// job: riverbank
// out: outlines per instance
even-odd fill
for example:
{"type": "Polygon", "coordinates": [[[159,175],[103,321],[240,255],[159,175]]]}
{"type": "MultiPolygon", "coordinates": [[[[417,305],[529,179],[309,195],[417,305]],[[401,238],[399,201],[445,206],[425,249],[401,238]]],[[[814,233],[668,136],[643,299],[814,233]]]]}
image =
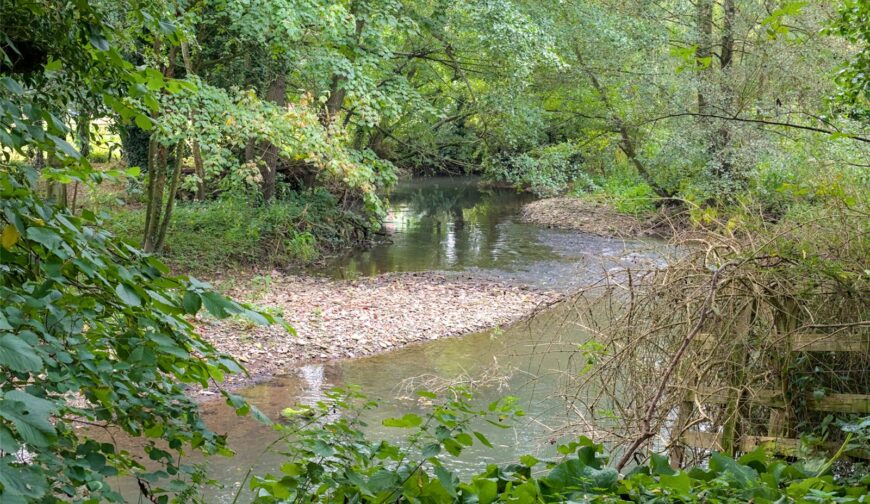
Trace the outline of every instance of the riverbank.
{"type": "Polygon", "coordinates": [[[529,317],[563,298],[564,294],[527,288],[504,282],[485,280],[467,275],[425,272],[389,274],[355,280],[336,280],[274,273],[266,280],[240,282],[241,287],[229,289],[227,294],[238,299],[251,299],[260,307],[279,313],[297,331],[295,337],[279,326],[260,327],[236,321],[199,320],[197,330],[221,351],[239,359],[251,376],[231,376],[225,386],[236,388],[265,380],[272,376],[288,372],[302,364],[372,355],[414,343],[511,325],[529,317]]]}
{"type": "Polygon", "coordinates": [[[551,228],[568,229],[605,237],[631,238],[655,236],[660,236],[656,225],[652,221],[619,212],[612,207],[605,204],[574,197],[558,197],[538,200],[524,205],[521,212],[521,219],[525,222],[532,223],[551,228]]]}

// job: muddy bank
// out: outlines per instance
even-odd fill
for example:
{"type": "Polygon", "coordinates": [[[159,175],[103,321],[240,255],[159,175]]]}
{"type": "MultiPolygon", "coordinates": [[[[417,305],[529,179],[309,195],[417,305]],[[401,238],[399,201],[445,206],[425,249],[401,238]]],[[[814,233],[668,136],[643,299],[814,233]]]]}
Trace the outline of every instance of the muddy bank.
{"type": "Polygon", "coordinates": [[[563,297],[560,293],[533,290],[503,282],[491,281],[458,274],[427,273],[394,274],[349,281],[286,275],[273,275],[267,284],[260,284],[252,293],[249,281],[244,289],[232,289],[228,294],[239,299],[252,299],[258,306],[279,313],[295,328],[297,335],[290,335],[279,326],[259,327],[237,321],[200,320],[197,330],[221,351],[234,356],[248,369],[251,377],[231,376],[226,384],[232,388],[263,380],[270,376],[287,372],[302,364],[335,359],[352,358],[382,352],[412,343],[464,334],[498,326],[506,326],[526,318],[563,297]]]}
{"type": "Polygon", "coordinates": [[[605,237],[634,238],[639,237],[656,236],[660,234],[652,223],[620,212],[607,205],[573,197],[559,197],[539,200],[525,205],[522,210],[520,218],[524,221],[548,227],[574,230],[605,237]]]}

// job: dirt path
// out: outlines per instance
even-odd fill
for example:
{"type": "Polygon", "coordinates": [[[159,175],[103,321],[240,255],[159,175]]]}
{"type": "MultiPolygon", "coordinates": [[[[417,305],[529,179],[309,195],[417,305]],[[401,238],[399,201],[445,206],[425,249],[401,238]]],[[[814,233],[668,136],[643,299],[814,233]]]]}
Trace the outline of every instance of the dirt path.
{"type": "Polygon", "coordinates": [[[295,337],[277,326],[261,327],[234,321],[201,320],[198,331],[220,350],[237,358],[249,371],[251,378],[231,377],[227,384],[233,388],[286,372],[303,363],[364,356],[385,351],[412,343],[459,335],[514,323],[561,299],[563,294],[538,291],[458,274],[404,273],[350,281],[337,281],[312,277],[273,275],[267,283],[261,282],[253,294],[250,289],[251,282],[246,282],[246,287],[231,290],[228,294],[242,300],[252,299],[259,306],[279,313],[296,329],[295,337]]]}

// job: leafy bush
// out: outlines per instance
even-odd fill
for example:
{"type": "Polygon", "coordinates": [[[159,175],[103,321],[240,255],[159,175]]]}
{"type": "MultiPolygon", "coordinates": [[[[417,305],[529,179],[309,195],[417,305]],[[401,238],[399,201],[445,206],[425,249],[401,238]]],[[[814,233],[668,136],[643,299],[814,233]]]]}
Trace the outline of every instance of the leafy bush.
{"type": "MultiPolygon", "coordinates": [[[[336,390],[314,408],[288,409],[289,424],[280,428],[286,435],[288,460],[279,474],[256,477],[250,483],[256,503],[313,502],[415,502],[419,503],[490,502],[542,503],[547,502],[829,502],[852,503],[865,502],[870,486],[870,475],[838,480],[831,474],[832,461],[805,462],[793,464],[770,458],[761,448],[736,459],[713,453],[707,466],[676,471],[663,456],[651,453],[648,462],[622,475],[609,466],[603,447],[584,437],[558,448],[561,458],[547,461],[524,455],[517,463],[501,466],[493,465],[463,481],[445,463],[446,456],[456,456],[476,441],[489,446],[486,436],[473,430],[473,421],[480,419],[500,426],[521,413],[510,399],[493,403],[481,411],[471,406],[469,392],[454,388],[425,416],[410,414],[383,421],[385,426],[406,429],[411,433],[399,444],[369,441],[360,429],[364,426],[351,404],[364,400],[358,393],[336,390]]],[[[426,400],[436,400],[435,394],[420,392],[426,400]]],[[[371,408],[373,403],[363,402],[362,408],[371,408]]]]}
{"type": "MultiPolygon", "coordinates": [[[[89,211],[78,217],[41,202],[32,190],[37,174],[32,169],[0,169],[0,349],[0,499],[3,503],[79,501],[88,502],[124,502],[106,480],[120,474],[133,474],[147,486],[169,477],[175,492],[185,488],[197,472],[192,466],[181,464],[181,455],[190,450],[206,453],[230,453],[224,437],[209,430],[201,420],[196,404],[185,393],[186,386],[205,386],[242,369],[231,357],[221,354],[195,333],[186,316],[197,314],[203,305],[214,317],[240,315],[263,324],[275,319],[219,296],[208,285],[191,278],[166,276],[167,268],[157,260],[111,237],[89,211]],[[129,452],[94,438],[94,432],[76,428],[84,424],[116,430],[144,439],[143,448],[150,461],[148,470],[129,452]]],[[[242,412],[250,409],[240,398],[224,392],[229,403],[242,412]]]]}
{"type": "MultiPolygon", "coordinates": [[[[304,192],[290,192],[281,199],[269,204],[261,206],[242,196],[230,196],[215,201],[178,204],[167,236],[166,257],[186,270],[208,271],[239,264],[284,265],[294,262],[309,262],[315,260],[322,251],[335,249],[365,238],[369,232],[368,222],[351,212],[342,210],[332,195],[323,188],[304,192]]],[[[144,224],[144,211],[124,209],[115,213],[108,223],[115,232],[137,243],[144,224]]]]}
{"type": "Polygon", "coordinates": [[[519,189],[528,190],[539,196],[552,196],[565,192],[576,183],[585,188],[591,188],[595,185],[582,169],[583,157],[572,143],[561,143],[536,149],[526,153],[489,158],[484,164],[484,176],[494,182],[505,182],[519,189]]]}
{"type": "Polygon", "coordinates": [[[658,198],[652,187],[633,172],[625,169],[615,171],[609,177],[605,178],[602,184],[602,188],[605,199],[621,212],[637,215],[653,211],[655,207],[655,203],[658,198]]]}

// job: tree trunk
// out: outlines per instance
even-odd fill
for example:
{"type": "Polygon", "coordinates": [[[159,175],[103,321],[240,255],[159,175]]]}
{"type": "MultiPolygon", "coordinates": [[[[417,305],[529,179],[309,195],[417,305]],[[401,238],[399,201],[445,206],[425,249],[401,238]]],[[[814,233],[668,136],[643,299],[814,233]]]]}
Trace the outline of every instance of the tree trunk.
{"type": "MultiPolygon", "coordinates": [[[[50,202],[59,207],[64,208],[68,208],[68,197],[67,184],[61,183],[53,180],[49,180],[46,187],[47,197],[50,202]]],[[[59,162],[53,155],[49,155],[48,161],[48,165],[54,167],[59,167],[59,162]]]]}
{"type": "MultiPolygon", "coordinates": [[[[200,145],[198,139],[194,137],[191,139],[192,149],[191,149],[194,161],[194,169],[197,180],[197,188],[195,198],[200,201],[205,199],[205,180],[204,165],[201,153],[200,145]]],[[[187,42],[181,42],[181,48],[182,56],[186,73],[186,77],[189,78],[194,75],[190,54],[189,47],[187,42]]],[[[195,125],[196,123],[194,110],[190,110],[190,121],[195,125]]]]}
{"type": "Polygon", "coordinates": [[[80,153],[86,160],[90,155],[90,118],[86,113],[80,112],[76,125],[77,127],[77,133],[80,153]]]}
{"type": "MultiPolygon", "coordinates": [[[[696,64],[703,64],[700,62],[712,62],[712,56],[713,5],[712,0],[697,0],[696,10],[697,18],[696,64]]],[[[705,94],[708,80],[706,71],[702,70],[699,73],[697,101],[699,114],[704,114],[708,111],[706,95],[705,94]]]]}
{"type": "Polygon", "coordinates": [[[664,198],[669,198],[671,195],[657,184],[642,162],[638,157],[634,142],[628,127],[619,115],[615,108],[611,103],[606,91],[599,81],[596,75],[590,70],[584,66],[582,56],[578,48],[574,48],[574,52],[578,62],[585,71],[598,95],[607,110],[614,128],[620,135],[620,148],[624,153],[643,179],[647,182],[658,196],[664,198]]]}
{"type": "MultiPolygon", "coordinates": [[[[734,51],[734,35],[733,31],[736,8],[734,0],[724,0],[723,7],[724,15],[722,25],[720,64],[722,72],[721,89],[723,110],[730,110],[733,105],[732,89],[730,83],[729,71],[732,64],[734,51]]],[[[733,163],[729,152],[730,134],[727,124],[723,122],[717,130],[713,142],[714,152],[717,164],[716,174],[717,178],[733,177],[733,163]]]]}
{"type": "Polygon", "coordinates": [[[152,209],[152,202],[154,195],[156,183],[156,179],[153,174],[152,170],[156,167],[157,143],[153,138],[148,140],[148,145],[145,170],[148,175],[148,183],[146,193],[146,217],[143,238],[143,247],[148,235],[151,225],[152,209]]]}
{"type": "MultiPolygon", "coordinates": [[[[277,147],[272,144],[267,144],[264,149],[264,162],[260,167],[262,179],[261,187],[264,201],[268,203],[275,197],[277,176],[279,160],[277,147]]],[[[279,106],[285,105],[286,87],[286,79],[284,75],[280,73],[270,85],[267,91],[266,99],[271,102],[279,106]]]]}
{"type": "Polygon", "coordinates": [[[330,87],[330,94],[327,100],[325,114],[322,118],[322,122],[324,126],[328,126],[337,117],[341,110],[346,94],[346,90],[341,86],[345,79],[344,76],[334,75],[330,87]]]}
{"type": "MultiPolygon", "coordinates": [[[[321,121],[324,126],[329,126],[339,114],[344,103],[346,95],[346,90],[342,86],[346,78],[340,74],[333,75],[330,87],[330,94],[327,100],[325,113],[321,117],[321,121]]],[[[358,44],[365,25],[364,19],[357,17],[355,28],[355,40],[358,44]]],[[[357,15],[356,2],[351,2],[350,13],[357,15]]]]}
{"type": "Polygon", "coordinates": [[[154,249],[157,252],[162,251],[164,245],[169,223],[174,207],[177,192],[179,185],[184,153],[184,143],[181,142],[177,145],[175,154],[176,158],[168,195],[162,221],[160,224],[154,249]]]}
{"type": "Polygon", "coordinates": [[[143,247],[146,252],[156,252],[158,230],[160,225],[166,178],[166,169],[168,158],[168,148],[159,145],[156,150],[156,155],[152,158],[154,162],[149,168],[149,197],[147,209],[148,214],[146,221],[145,237],[143,247]]]}

